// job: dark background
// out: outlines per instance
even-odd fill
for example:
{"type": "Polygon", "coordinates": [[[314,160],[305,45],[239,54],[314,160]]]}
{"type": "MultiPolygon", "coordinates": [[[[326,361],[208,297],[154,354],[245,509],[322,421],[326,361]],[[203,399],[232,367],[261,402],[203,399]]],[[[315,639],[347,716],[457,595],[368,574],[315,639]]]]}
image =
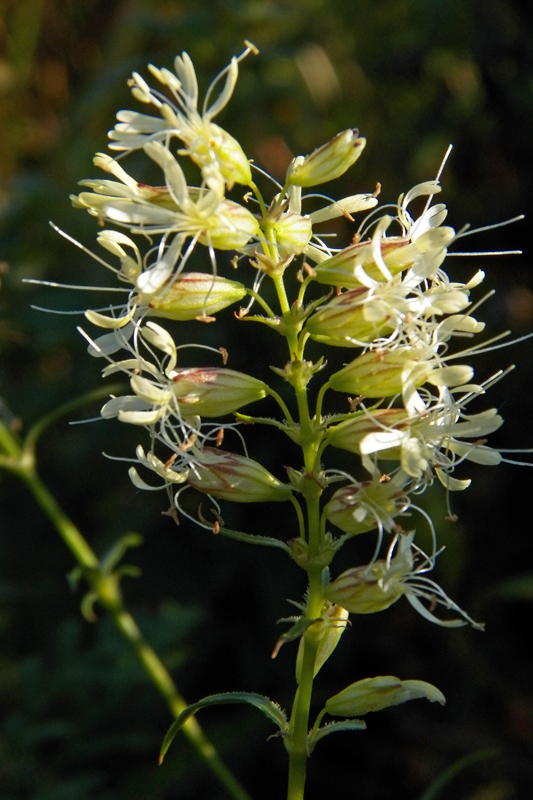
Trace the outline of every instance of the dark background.
{"type": "MultiPolygon", "coordinates": [[[[69,206],[78,179],[96,176],[92,155],[104,149],[116,108],[133,108],[125,83],[133,68],[144,74],[146,62],[171,67],[174,54],[186,49],[193,58],[202,89],[248,38],[262,51],[244,62],[235,95],[219,121],[263,167],[281,177],[291,154],[307,153],[342,129],[358,126],[369,142],[358,164],[330,188],[337,198],[382,184],[382,202],[435,175],[449,141],[455,146],[442,180],[452,226],[482,226],[531,211],[531,134],[533,119],[532,4],[499,0],[219,0],[188,2],[166,0],[3,0],[0,4],[0,200],[2,287],[0,291],[0,386],[4,415],[14,414],[24,429],[56,406],[100,384],[99,364],[89,358],[75,328],[82,317],[44,315],[30,309],[30,303],[58,309],[83,309],[87,296],[20,284],[27,277],[101,286],[104,271],[48,228],[49,219],[92,248],[96,221],[69,206]],[[326,82],[317,58],[327,56],[338,82],[326,82]]],[[[418,702],[369,716],[367,732],[336,735],[319,744],[309,765],[308,800],[331,794],[371,800],[413,800],[454,763],[477,752],[481,757],[455,777],[438,796],[444,800],[516,800],[532,797],[533,663],[529,654],[533,584],[531,532],[531,472],[513,465],[482,469],[471,466],[462,473],[473,478],[473,486],[453,502],[460,521],[446,524],[443,492],[436,489],[426,499],[445,547],[436,577],[460,605],[488,625],[484,634],[468,629],[448,631],[425,622],[402,600],[384,614],[356,619],[317,681],[316,704],[356,679],[383,673],[431,681],[448,699],[445,709],[418,702]]],[[[159,743],[170,721],[166,708],[102,612],[94,626],[80,618],[81,591],[71,592],[65,578],[74,562],[21,484],[0,475],[0,709],[0,797],[4,800],[190,800],[226,797],[186,742],[178,738],[161,770],[155,767],[159,743]]],[[[243,546],[160,516],[165,498],[134,490],[123,465],[105,460],[100,453],[131,456],[140,434],[112,422],[70,427],[63,421],[47,432],[39,448],[40,473],[99,554],[129,529],[142,532],[145,544],[128,558],[142,568],[142,578],[123,582],[127,603],[190,701],[219,691],[246,690],[268,695],[287,708],[292,700],[295,645],[287,645],[274,662],[268,657],[280,630],[275,620],[291,613],[285,598],[302,599],[304,575],[279,552],[243,546]]],[[[523,257],[448,260],[451,279],[466,280],[478,267],[487,270],[486,286],[498,290],[479,312],[491,335],[511,327],[517,337],[533,329],[530,224],[529,220],[463,241],[465,249],[524,249],[523,257]]],[[[287,761],[280,740],[264,741],[273,729],[252,708],[204,711],[200,721],[255,799],[284,797],[287,761]]],[[[518,368],[474,409],[498,406],[507,423],[490,441],[500,447],[533,447],[533,379],[528,342],[475,359],[476,376],[481,380],[514,362],[518,368]]],[[[254,328],[254,347],[228,314],[221,314],[212,337],[230,350],[230,366],[256,374],[285,358],[273,334],[254,328]]],[[[242,530],[274,534],[284,530],[286,507],[224,507],[226,522],[242,530]]],[[[294,452],[277,453],[278,438],[253,430],[252,452],[281,477],[294,452]]],[[[339,569],[359,562],[359,544],[340,555],[339,569]]],[[[97,405],[76,416],[96,416],[97,405]]]]}

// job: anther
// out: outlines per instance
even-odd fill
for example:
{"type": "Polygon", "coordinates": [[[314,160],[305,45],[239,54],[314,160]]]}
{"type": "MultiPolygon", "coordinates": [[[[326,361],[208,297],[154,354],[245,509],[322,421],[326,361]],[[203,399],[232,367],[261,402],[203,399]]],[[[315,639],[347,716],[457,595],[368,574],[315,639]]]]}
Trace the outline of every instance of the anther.
{"type": "Polygon", "coordinates": [[[222,357],[223,365],[226,365],[228,360],[228,351],[223,347],[219,347],[219,353],[220,351],[222,357]]]}

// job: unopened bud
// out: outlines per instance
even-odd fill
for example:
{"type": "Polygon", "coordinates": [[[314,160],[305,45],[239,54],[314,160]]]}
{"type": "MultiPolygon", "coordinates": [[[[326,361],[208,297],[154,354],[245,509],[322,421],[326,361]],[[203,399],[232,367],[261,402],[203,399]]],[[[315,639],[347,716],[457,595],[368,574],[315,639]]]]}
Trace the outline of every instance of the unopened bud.
{"type": "Polygon", "coordinates": [[[242,299],[246,293],[245,287],[239,283],[225,278],[204,273],[191,272],[182,274],[167,285],[153,298],[149,304],[152,316],[159,316],[180,321],[190,320],[211,315],[242,299]]]}
{"type": "Polygon", "coordinates": [[[368,288],[360,287],[343,293],[318,309],[316,313],[311,316],[307,323],[306,328],[313,339],[327,345],[349,347],[351,343],[350,339],[355,341],[353,346],[357,346],[357,342],[368,342],[386,335],[394,330],[389,321],[390,315],[386,304],[372,304],[373,315],[368,314],[368,288]]]}
{"type": "Polygon", "coordinates": [[[387,585],[383,585],[383,578],[387,575],[388,569],[386,561],[380,559],[370,566],[363,566],[347,570],[326,588],[325,595],[331,602],[338,604],[351,613],[362,614],[375,613],[386,609],[399,599],[403,595],[402,585],[395,581],[389,581],[387,585]]]}
{"type": "Polygon", "coordinates": [[[358,485],[352,484],[337,490],[323,511],[327,519],[347,534],[356,535],[375,529],[381,524],[390,533],[394,527],[394,517],[403,512],[408,505],[408,501],[401,487],[393,481],[381,483],[374,481],[365,481],[358,485]]]}
{"type": "MultiPolygon", "coordinates": [[[[218,140],[215,154],[218,165],[228,187],[230,191],[234,183],[242,184],[248,186],[252,180],[250,164],[238,141],[227,132],[214,123],[211,123],[211,127],[216,133],[218,140]]],[[[190,149],[189,152],[193,161],[202,167],[205,162],[205,157],[197,153],[194,149],[190,149]]]]}
{"type": "Polygon", "coordinates": [[[290,498],[292,490],[290,486],[282,483],[257,462],[249,458],[233,453],[210,447],[203,447],[189,472],[189,484],[200,491],[220,499],[243,503],[260,502],[284,502],[290,498]]]}
{"type": "MultiPolygon", "coordinates": [[[[372,242],[366,241],[350,245],[338,253],[315,266],[316,282],[333,286],[341,286],[348,289],[361,286],[361,280],[357,277],[356,270],[360,266],[370,278],[377,281],[383,281],[383,273],[375,263],[372,242]]],[[[382,239],[381,246],[381,255],[391,274],[394,275],[410,267],[414,263],[417,252],[415,245],[405,238],[393,237],[389,239],[382,239]]]]}
{"type": "Polygon", "coordinates": [[[378,711],[414,699],[425,698],[432,702],[439,702],[442,706],[446,703],[442,693],[433,685],[423,681],[415,680],[402,681],[393,676],[380,676],[373,678],[368,678],[355,682],[328,700],[325,707],[328,713],[334,716],[358,717],[370,712],[378,711]]]}
{"type": "Polygon", "coordinates": [[[180,407],[184,414],[188,412],[204,417],[217,417],[232,413],[251,402],[264,398],[268,388],[267,384],[244,373],[222,368],[192,368],[174,371],[170,376],[172,381],[172,392],[178,400],[180,407]]]}
{"type": "Polygon", "coordinates": [[[289,168],[287,177],[290,184],[305,187],[314,186],[335,179],[341,175],[358,159],[367,141],[363,138],[358,138],[358,129],[347,129],[303,159],[299,157],[293,161],[289,168]]]}
{"type": "Polygon", "coordinates": [[[302,252],[308,244],[312,235],[312,224],[309,216],[302,216],[295,213],[284,214],[274,223],[273,228],[277,243],[282,249],[294,254],[298,254],[302,252]]]}
{"type": "Polygon", "coordinates": [[[198,240],[203,244],[222,250],[240,250],[254,236],[259,233],[259,223],[252,213],[239,204],[228,200],[223,200],[216,208],[215,212],[202,222],[204,228],[198,240]]]}
{"type": "Polygon", "coordinates": [[[435,365],[428,361],[422,361],[417,352],[410,348],[398,349],[384,352],[375,350],[364,353],[331,377],[329,382],[331,387],[337,391],[348,392],[372,398],[385,397],[401,393],[407,377],[417,387],[424,385],[435,365]]]}
{"type": "Polygon", "coordinates": [[[361,455],[362,453],[360,447],[362,441],[368,434],[374,434],[378,437],[380,433],[386,433],[392,428],[408,427],[408,412],[401,408],[386,408],[365,412],[359,412],[356,417],[347,420],[337,425],[328,427],[327,433],[328,443],[335,447],[361,455]]]}
{"type": "MultiPolygon", "coordinates": [[[[316,638],[320,638],[314,664],[314,676],[316,676],[321,668],[336,648],[342,635],[346,628],[348,623],[348,612],[339,606],[330,603],[326,600],[321,620],[313,624],[310,630],[316,638]]],[[[303,650],[304,640],[301,638],[297,656],[296,669],[296,678],[298,684],[300,681],[303,658],[303,650]]]]}

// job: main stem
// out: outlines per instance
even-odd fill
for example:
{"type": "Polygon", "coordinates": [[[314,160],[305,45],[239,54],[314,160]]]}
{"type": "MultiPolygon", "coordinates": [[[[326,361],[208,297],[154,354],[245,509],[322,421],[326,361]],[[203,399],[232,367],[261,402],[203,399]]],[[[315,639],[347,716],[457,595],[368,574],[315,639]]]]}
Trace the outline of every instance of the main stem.
{"type": "MultiPolygon", "coordinates": [[[[321,617],[323,604],[322,569],[319,564],[320,540],[320,498],[322,491],[316,476],[319,441],[314,435],[309,410],[306,385],[293,384],[297,402],[305,473],[303,493],[306,499],[308,528],[307,539],[309,564],[308,573],[309,582],[306,614],[307,620],[316,620],[321,617]]],[[[287,800],[303,800],[307,769],[309,717],[317,652],[321,636],[310,626],[303,636],[303,653],[299,680],[292,711],[289,732],[285,742],[289,757],[289,774],[287,800]]],[[[303,349],[298,340],[298,332],[291,328],[291,314],[282,276],[276,276],[274,280],[286,329],[286,336],[292,364],[303,361],[303,349]]]]}

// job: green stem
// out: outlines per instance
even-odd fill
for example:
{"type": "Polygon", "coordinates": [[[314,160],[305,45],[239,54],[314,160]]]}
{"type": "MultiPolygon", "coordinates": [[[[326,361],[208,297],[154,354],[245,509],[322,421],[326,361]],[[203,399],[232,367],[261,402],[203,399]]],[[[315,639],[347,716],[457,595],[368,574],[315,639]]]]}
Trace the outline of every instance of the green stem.
{"type": "MultiPolygon", "coordinates": [[[[130,644],[144,670],[159,693],[166,702],[173,716],[177,717],[188,705],[176,687],[170,675],[157,655],[144,638],[134,619],[123,604],[117,576],[102,569],[99,559],[76,526],[64,512],[35,470],[32,452],[23,449],[13,434],[0,422],[0,447],[8,456],[2,460],[4,466],[23,481],[43,511],[53,524],[65,544],[84,571],[85,576],[102,605],[109,611],[118,630],[130,644]]],[[[234,800],[250,800],[249,796],[223,762],[212,744],[203,732],[197,721],[192,716],[183,726],[183,733],[234,800]]]]}

